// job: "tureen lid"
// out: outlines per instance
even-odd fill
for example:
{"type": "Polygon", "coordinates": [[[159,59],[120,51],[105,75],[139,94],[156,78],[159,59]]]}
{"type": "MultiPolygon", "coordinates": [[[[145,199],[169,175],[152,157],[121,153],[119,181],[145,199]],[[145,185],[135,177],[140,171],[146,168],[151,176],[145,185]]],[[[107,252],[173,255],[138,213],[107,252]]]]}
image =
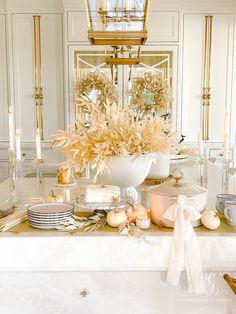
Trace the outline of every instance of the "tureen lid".
{"type": "Polygon", "coordinates": [[[174,197],[180,195],[191,196],[200,194],[208,192],[206,188],[184,182],[180,182],[181,177],[174,177],[175,181],[160,184],[160,185],[151,190],[152,195],[153,194],[157,194],[163,196],[167,196],[174,197]]]}

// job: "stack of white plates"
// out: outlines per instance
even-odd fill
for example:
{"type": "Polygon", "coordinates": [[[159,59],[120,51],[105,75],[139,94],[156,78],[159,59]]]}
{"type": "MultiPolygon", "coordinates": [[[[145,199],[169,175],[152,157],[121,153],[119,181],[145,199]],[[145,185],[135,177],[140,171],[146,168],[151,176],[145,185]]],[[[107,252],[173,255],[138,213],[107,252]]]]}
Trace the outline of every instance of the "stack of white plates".
{"type": "Polygon", "coordinates": [[[59,225],[68,218],[72,216],[73,214],[73,206],[68,204],[62,203],[42,203],[44,204],[40,204],[34,205],[28,208],[28,219],[29,225],[36,228],[47,229],[53,229],[59,225]]]}

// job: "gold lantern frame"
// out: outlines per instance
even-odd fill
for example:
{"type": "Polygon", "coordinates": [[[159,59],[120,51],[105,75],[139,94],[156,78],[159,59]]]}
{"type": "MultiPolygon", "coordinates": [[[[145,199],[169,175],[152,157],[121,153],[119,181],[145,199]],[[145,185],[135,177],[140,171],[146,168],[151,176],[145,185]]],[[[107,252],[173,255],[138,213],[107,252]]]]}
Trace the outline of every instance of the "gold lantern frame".
{"type": "MultiPolygon", "coordinates": [[[[143,29],[139,31],[139,30],[135,31],[127,30],[122,31],[94,30],[92,24],[92,16],[89,4],[89,0],[85,0],[85,4],[86,8],[88,25],[88,39],[92,45],[99,45],[120,46],[124,45],[127,46],[131,46],[144,45],[147,39],[148,14],[150,6],[150,0],[145,0],[143,23],[143,29]]],[[[98,12],[101,17],[103,23],[106,24],[107,20],[107,14],[109,11],[100,8],[98,12]]],[[[120,9],[116,8],[114,12],[120,13],[124,12],[125,13],[130,12],[134,12],[132,10],[120,9]]]]}

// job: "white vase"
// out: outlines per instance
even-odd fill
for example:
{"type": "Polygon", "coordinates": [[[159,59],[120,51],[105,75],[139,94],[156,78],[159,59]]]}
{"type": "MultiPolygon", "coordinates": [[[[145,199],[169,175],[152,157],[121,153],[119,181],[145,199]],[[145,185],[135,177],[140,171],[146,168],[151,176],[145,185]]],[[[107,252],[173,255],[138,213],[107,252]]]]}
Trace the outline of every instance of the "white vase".
{"type": "Polygon", "coordinates": [[[170,172],[170,157],[168,154],[161,152],[159,152],[157,153],[158,159],[152,163],[150,170],[148,174],[147,178],[152,179],[165,179],[169,176],[170,172]]]}
{"type": "Polygon", "coordinates": [[[138,201],[138,194],[135,188],[143,182],[147,176],[149,172],[151,166],[152,160],[150,156],[148,155],[134,156],[136,155],[130,155],[123,157],[115,157],[111,158],[111,162],[110,166],[109,171],[104,173],[99,177],[99,181],[103,184],[110,185],[116,185],[120,187],[121,191],[121,201],[127,201],[135,203],[138,201]]]}

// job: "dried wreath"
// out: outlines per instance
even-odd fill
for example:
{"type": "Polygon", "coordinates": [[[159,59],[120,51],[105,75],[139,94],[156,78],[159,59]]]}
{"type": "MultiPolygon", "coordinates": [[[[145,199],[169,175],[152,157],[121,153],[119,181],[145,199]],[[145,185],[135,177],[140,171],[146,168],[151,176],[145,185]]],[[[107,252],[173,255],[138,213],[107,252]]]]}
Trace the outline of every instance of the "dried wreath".
{"type": "Polygon", "coordinates": [[[97,104],[101,105],[106,102],[108,101],[111,103],[117,101],[117,95],[115,87],[112,80],[107,77],[105,73],[98,71],[93,72],[85,73],[80,79],[77,83],[75,89],[75,95],[77,100],[82,96],[88,96],[93,89],[97,90],[99,92],[97,98],[97,104]]]}
{"type": "Polygon", "coordinates": [[[171,92],[171,88],[169,84],[168,80],[162,78],[161,74],[157,72],[147,72],[141,76],[134,77],[132,83],[132,104],[144,110],[150,109],[150,106],[147,105],[146,96],[147,98],[147,92],[153,94],[153,104],[156,108],[159,113],[164,109],[170,108],[172,99],[171,92]]]}

